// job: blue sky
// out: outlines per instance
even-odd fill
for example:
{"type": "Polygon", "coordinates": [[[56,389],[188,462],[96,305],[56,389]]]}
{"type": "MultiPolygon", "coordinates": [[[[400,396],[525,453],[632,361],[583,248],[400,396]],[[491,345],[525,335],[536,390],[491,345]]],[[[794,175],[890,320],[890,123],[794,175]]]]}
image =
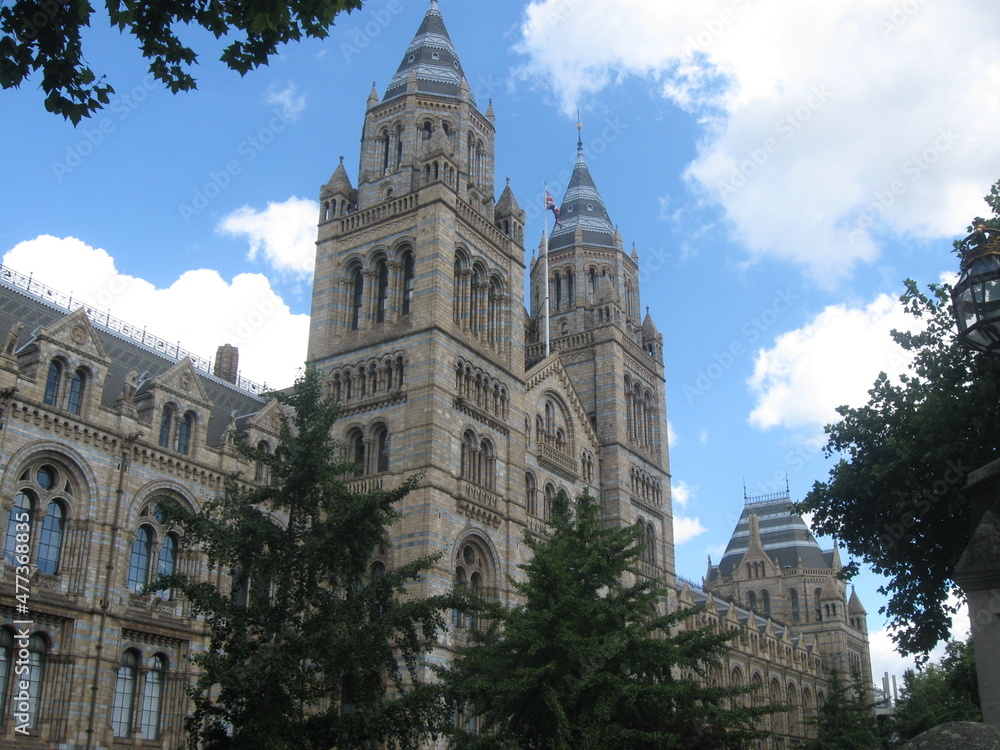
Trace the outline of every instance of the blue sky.
{"type": "MultiPolygon", "coordinates": [[[[985,0],[957,0],[947,6],[922,0],[846,0],[840,3],[626,0],[441,0],[441,10],[477,100],[484,109],[491,98],[497,119],[497,191],[507,178],[529,216],[526,262],[542,235],[542,183],[559,201],[575,159],[578,109],[589,168],[627,247],[636,245],[642,270],[641,304],[649,307],[664,338],[680,575],[699,580],[709,553],[718,561],[741,509],[744,495],[783,490],[786,480],[796,501],[827,471],[821,431],[840,403],[860,404],[879,370],[899,373],[907,361],[888,339],[888,329],[909,324],[896,303],[904,277],[928,283],[956,270],[950,247],[972,216],[987,212],[982,197],[1000,174],[1000,145],[992,132],[999,115],[1000,64],[989,33],[999,9],[985,0]]],[[[87,61],[117,89],[110,106],[76,128],[45,112],[36,82],[0,94],[4,199],[0,207],[0,248],[4,263],[208,358],[225,340],[240,345],[243,376],[275,386],[289,383],[304,359],[318,191],[342,157],[355,182],[363,111],[373,80],[381,96],[428,5],[422,0],[369,0],[362,11],[342,16],[328,39],[288,45],[270,65],[241,78],[217,61],[220,42],[193,31],[184,36],[201,52],[197,91],[172,96],[153,82],[132,43],[96,19],[85,39],[87,61]]],[[[876,675],[904,664],[889,653],[876,577],[866,572],[855,582],[869,612],[876,675]]]]}

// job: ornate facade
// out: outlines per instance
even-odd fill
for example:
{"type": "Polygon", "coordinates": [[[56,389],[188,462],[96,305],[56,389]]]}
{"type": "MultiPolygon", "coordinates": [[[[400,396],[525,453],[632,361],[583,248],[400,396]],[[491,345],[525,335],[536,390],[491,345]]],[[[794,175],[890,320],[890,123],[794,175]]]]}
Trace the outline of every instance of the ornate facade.
{"type": "MultiPolygon", "coordinates": [[[[343,410],[339,436],[358,471],[354,485],[393,487],[419,471],[420,485],[403,500],[401,521],[389,531],[393,543],[372,564],[392,565],[433,552],[442,555],[415,592],[430,595],[460,584],[508,602],[525,556],[524,531],[545,533],[550,501],[559,490],[599,496],[608,524],[640,524],[646,547],[636,571],[679,591],[676,602],[707,604],[699,620],[741,630],[732,653],[712,681],[765,685],[756,700],[779,700],[791,708],[775,720],[776,748],[802,734],[801,714],[821,700],[828,667],[867,661],[867,638],[851,623],[864,612],[845,604],[834,559],[790,569],[759,521],[747,516],[748,544],[740,526],[723,561],[702,587],[677,586],[674,563],[662,337],[640,302],[638,254],[625,249],[587,165],[581,143],[556,228],[537,256],[525,263],[524,215],[509,184],[494,195],[495,114],[475,101],[434,1],[382,96],[374,87],[366,103],[356,187],[341,160],[321,192],[308,362],[323,371],[343,410]],[[819,623],[805,610],[820,577],[820,605],[837,609],[819,623]]],[[[221,491],[226,476],[266,479],[236,455],[231,438],[240,432],[256,445],[274,445],[274,405],[236,378],[235,352],[221,349],[214,370],[114,320],[60,308],[56,294],[6,272],[0,275],[0,333],[9,330],[0,362],[0,498],[6,530],[0,597],[0,679],[4,747],[173,747],[181,743],[191,656],[204,642],[204,627],[172,593],[136,594],[157,571],[177,569],[208,577],[204,563],[158,522],[157,500],[166,496],[194,508],[221,491]],[[22,657],[31,666],[23,700],[18,697],[17,665],[22,657]],[[11,708],[23,704],[23,722],[11,708]]],[[[464,640],[467,622],[456,612],[434,660],[464,640]]]]}

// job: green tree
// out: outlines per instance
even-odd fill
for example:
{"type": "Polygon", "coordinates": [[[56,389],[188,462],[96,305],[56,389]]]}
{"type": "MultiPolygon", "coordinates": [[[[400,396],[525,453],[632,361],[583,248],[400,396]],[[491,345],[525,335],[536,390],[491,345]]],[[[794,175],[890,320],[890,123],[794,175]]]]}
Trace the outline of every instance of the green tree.
{"type": "Polygon", "coordinates": [[[971,642],[948,642],[945,653],[939,664],[926,664],[918,671],[908,670],[903,677],[903,690],[893,718],[894,731],[902,743],[940,724],[955,721],[982,721],[974,652],[971,642]]]}
{"type": "Polygon", "coordinates": [[[869,699],[865,686],[858,673],[854,673],[850,683],[845,682],[840,672],[834,669],[830,677],[829,690],[826,700],[819,708],[816,718],[809,721],[816,727],[816,738],[804,745],[804,750],[874,750],[882,746],[873,705],[869,699]]]}
{"type": "MultiPolygon", "coordinates": [[[[338,12],[360,8],[363,0],[303,0],[250,2],[241,0],[105,0],[111,25],[134,36],[143,56],[150,61],[149,71],[174,93],[197,87],[190,70],[199,55],[181,41],[175,30],[180,26],[199,26],[215,36],[232,38],[223,50],[221,61],[242,75],[268,62],[281,44],[304,37],[326,38],[338,12]]],[[[95,14],[89,0],[15,0],[0,7],[0,84],[5,89],[19,86],[34,74],[40,74],[46,109],[77,123],[108,103],[114,88],[87,66],[81,35],[95,14]]]]}
{"type": "Polygon", "coordinates": [[[534,557],[523,568],[526,578],[512,582],[524,605],[485,604],[486,626],[472,633],[472,641],[442,674],[450,702],[479,723],[478,732],[456,731],[454,739],[459,748],[569,749],[642,748],[713,749],[742,747],[757,735],[752,725],[767,710],[740,707],[741,690],[712,687],[678,676],[683,671],[702,673],[719,659],[733,633],[706,628],[676,632],[676,625],[694,613],[690,609],[661,614],[668,592],[650,579],[631,584],[624,582],[639,550],[636,528],[607,528],[602,521],[599,502],[586,494],[572,503],[563,493],[554,500],[549,538],[525,537],[534,557]]]}
{"type": "Polygon", "coordinates": [[[370,561],[378,545],[389,545],[386,528],[400,516],[394,505],[413,487],[413,480],[394,491],[352,492],[341,479],[353,467],[336,459],[342,452],[331,436],[337,408],[323,393],[322,376],[310,369],[289,395],[276,395],[286,407],[278,447],[272,454],[243,445],[240,450],[252,460],[268,464],[270,485],[241,487],[232,482],[227,492],[194,514],[175,506],[164,509],[166,518],[184,529],[184,543],[207,555],[211,568],[230,574],[233,586],[175,575],[157,580],[151,589],[179,589],[206,618],[211,640],[206,650],[192,658],[203,671],[192,691],[196,711],[187,720],[190,748],[273,750],[386,747],[415,748],[428,729],[442,721],[442,706],[436,695],[418,681],[418,663],[444,625],[441,610],[454,604],[451,597],[423,599],[404,595],[404,588],[432,563],[431,558],[418,559],[389,570],[373,569],[370,561]]]}
{"type": "MultiPolygon", "coordinates": [[[[913,357],[908,371],[896,381],[881,373],[869,393],[869,402],[860,408],[839,407],[840,422],[827,426],[827,455],[840,457],[826,481],[816,482],[798,509],[813,514],[813,530],[839,539],[853,556],[889,579],[879,590],[890,597],[881,612],[887,614],[894,627],[893,637],[901,653],[925,654],[949,634],[953,609],[948,603],[949,594],[956,591],[952,572],[971,536],[969,502],[963,493],[968,473],[994,456],[1000,441],[1000,426],[995,416],[998,393],[997,362],[958,343],[947,284],[931,284],[926,294],[908,279],[902,301],[907,312],[921,323],[917,332],[892,331],[892,338],[913,357]]],[[[998,182],[986,199],[996,215],[1000,208],[1000,186],[998,182]]],[[[973,224],[998,225],[997,218],[974,220],[973,224]]],[[[848,574],[858,571],[857,561],[846,568],[848,574]]]]}

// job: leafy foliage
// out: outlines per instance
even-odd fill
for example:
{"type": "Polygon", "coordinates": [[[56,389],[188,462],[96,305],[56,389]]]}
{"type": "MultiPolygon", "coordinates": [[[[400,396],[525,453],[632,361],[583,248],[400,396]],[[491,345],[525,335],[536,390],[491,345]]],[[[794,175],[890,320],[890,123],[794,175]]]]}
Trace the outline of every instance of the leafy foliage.
{"type": "MultiPolygon", "coordinates": [[[[134,36],[144,57],[150,61],[149,71],[174,93],[197,87],[190,70],[199,56],[181,41],[175,30],[181,26],[199,26],[218,38],[234,37],[223,50],[221,61],[242,75],[268,62],[281,44],[304,37],[326,38],[338,12],[360,8],[363,0],[261,0],[105,0],[111,25],[134,36]]],[[[16,0],[0,7],[0,84],[5,88],[18,87],[36,72],[41,74],[40,86],[46,93],[45,108],[76,123],[108,104],[114,88],[86,65],[81,32],[90,25],[95,10],[87,0],[16,0]]]]}
{"type": "Polygon", "coordinates": [[[816,726],[816,737],[804,746],[804,750],[874,750],[882,746],[872,704],[869,700],[864,683],[856,672],[850,683],[845,682],[841,673],[834,669],[830,675],[829,692],[815,719],[810,722],[816,726]]]}
{"type": "Polygon", "coordinates": [[[683,670],[701,673],[721,656],[732,633],[720,633],[710,628],[675,632],[676,625],[694,613],[690,609],[661,614],[668,593],[653,581],[622,582],[638,553],[637,528],[606,528],[601,521],[599,501],[585,494],[572,505],[564,493],[553,502],[550,538],[525,538],[534,556],[524,567],[526,579],[511,582],[524,601],[523,606],[483,605],[489,624],[476,633],[449,669],[442,672],[449,701],[479,718],[479,732],[456,731],[454,742],[460,748],[582,749],[593,748],[740,748],[759,734],[752,729],[755,719],[769,710],[735,707],[743,691],[706,686],[677,676],[683,670]]]}
{"type": "Polygon", "coordinates": [[[232,575],[232,587],[179,574],[157,580],[150,589],[176,588],[189,598],[197,612],[205,615],[211,638],[207,650],[192,657],[203,672],[192,691],[196,711],[187,720],[190,748],[276,750],[341,747],[416,747],[425,728],[441,722],[441,703],[429,689],[418,684],[418,661],[444,625],[441,610],[453,604],[451,597],[424,599],[404,595],[404,587],[433,562],[421,558],[386,571],[369,571],[370,560],[378,545],[389,545],[386,527],[399,517],[394,505],[412,488],[412,480],[396,491],[351,492],[340,478],[353,467],[339,462],[340,449],[330,435],[337,409],[323,394],[322,377],[310,369],[291,394],[277,397],[295,411],[282,422],[279,447],[272,454],[242,445],[244,455],[267,464],[272,480],[268,486],[241,488],[232,483],[227,492],[195,514],[172,505],[164,515],[184,529],[184,543],[205,552],[213,569],[232,575]]]}
{"type": "MultiPolygon", "coordinates": [[[[997,362],[964,347],[957,340],[947,284],[931,284],[926,294],[909,280],[902,299],[907,312],[922,323],[919,332],[892,331],[892,339],[914,358],[908,372],[895,383],[882,372],[869,392],[869,403],[859,408],[839,407],[840,422],[827,426],[826,454],[842,456],[825,482],[816,482],[798,510],[813,513],[815,531],[839,538],[850,553],[890,579],[880,590],[891,598],[882,610],[895,626],[893,637],[901,653],[925,654],[949,634],[952,610],[947,601],[954,590],[953,569],[970,538],[969,503],[963,492],[968,472],[994,457],[1000,442],[1000,428],[995,417],[998,398],[997,362]]],[[[999,182],[986,200],[995,210],[1000,204],[999,182]]],[[[856,562],[847,572],[857,571],[856,562]]]]}
{"type": "Polygon", "coordinates": [[[940,724],[956,721],[981,721],[982,717],[974,653],[972,644],[953,641],[948,643],[945,654],[939,664],[927,664],[918,672],[908,670],[904,675],[902,696],[897,705],[893,723],[896,734],[900,742],[904,742],[940,724]]]}

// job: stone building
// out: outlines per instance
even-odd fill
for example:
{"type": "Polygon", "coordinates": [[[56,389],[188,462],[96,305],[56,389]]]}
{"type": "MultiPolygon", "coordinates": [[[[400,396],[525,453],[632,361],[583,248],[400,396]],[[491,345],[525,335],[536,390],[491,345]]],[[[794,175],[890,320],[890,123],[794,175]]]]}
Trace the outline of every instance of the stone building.
{"type": "MultiPolygon", "coordinates": [[[[502,600],[514,598],[508,580],[525,560],[524,531],[544,533],[551,500],[559,490],[597,495],[608,524],[639,524],[646,545],[638,572],[678,590],[678,602],[708,604],[699,620],[742,631],[715,682],[766,685],[757,697],[801,707],[775,718],[775,749],[803,734],[802,715],[821,700],[829,667],[868,661],[860,604],[843,604],[843,586],[834,580],[836,558],[788,563],[783,539],[768,537],[771,511],[749,515],[704,588],[677,584],[674,565],[662,337],[640,302],[638,254],[624,244],[591,175],[579,139],[573,172],[553,235],[525,262],[524,215],[509,184],[495,195],[493,108],[475,101],[434,0],[384,92],[373,89],[364,108],[360,162],[355,185],[341,160],[322,189],[307,362],[322,370],[343,411],[338,434],[358,471],[355,487],[394,487],[418,471],[423,478],[402,503],[402,520],[389,531],[393,543],[373,564],[392,565],[434,552],[442,555],[415,592],[431,595],[461,584],[502,600]],[[818,579],[822,606],[838,608],[820,623],[805,611],[818,579]],[[790,594],[793,579],[801,598],[795,611],[790,594]]],[[[264,478],[232,449],[236,433],[257,445],[274,446],[277,405],[237,376],[236,351],[220,347],[214,367],[118,321],[69,305],[69,300],[5,269],[0,275],[0,334],[9,330],[0,359],[0,512],[6,528],[0,595],[0,685],[4,747],[174,747],[180,743],[191,671],[187,658],[204,644],[204,626],[170,591],[136,594],[158,569],[209,575],[198,555],[183,551],[182,538],[158,524],[157,501],[165,496],[195,508],[220,492],[227,477],[264,478]],[[14,721],[14,672],[22,645],[31,665],[24,721],[14,721]],[[24,609],[17,597],[24,573],[30,590],[24,609]],[[19,573],[19,543],[27,547],[29,565],[19,573]]],[[[465,621],[457,612],[434,660],[465,638],[465,621]]]]}

